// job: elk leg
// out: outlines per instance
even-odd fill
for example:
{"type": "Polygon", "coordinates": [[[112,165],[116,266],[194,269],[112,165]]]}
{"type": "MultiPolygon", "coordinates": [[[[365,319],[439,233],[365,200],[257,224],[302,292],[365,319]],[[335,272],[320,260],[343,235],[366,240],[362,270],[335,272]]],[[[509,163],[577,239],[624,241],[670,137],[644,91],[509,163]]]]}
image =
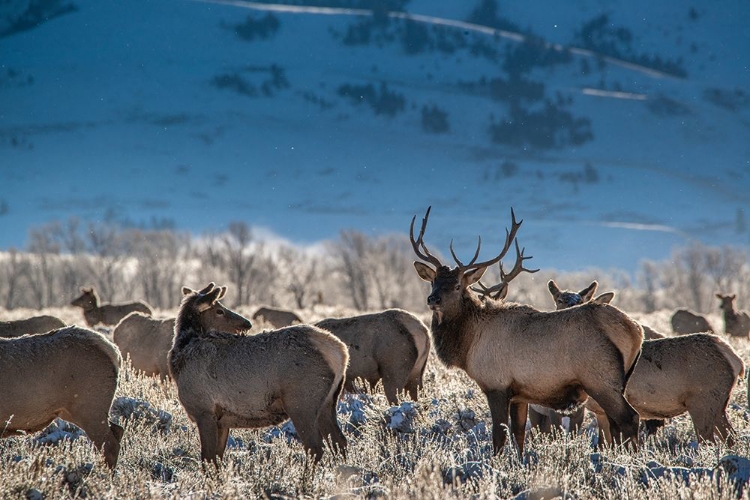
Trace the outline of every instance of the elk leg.
{"type": "Polygon", "coordinates": [[[196,416],[195,420],[198,428],[201,446],[201,457],[202,461],[211,461],[218,466],[217,457],[218,438],[219,430],[216,417],[213,413],[207,413],[196,416]]]}
{"type": "Polygon", "coordinates": [[[223,458],[224,453],[226,449],[227,444],[230,431],[230,428],[226,427],[219,426],[218,428],[217,447],[217,451],[219,459],[223,458]]]}
{"type": "Polygon", "coordinates": [[[585,411],[583,407],[579,407],[574,413],[569,416],[569,431],[575,435],[577,435],[583,426],[585,415],[585,411]]]}
{"type": "MultiPolygon", "coordinates": [[[[625,398],[623,392],[620,388],[616,389],[607,386],[594,389],[585,388],[587,393],[599,404],[604,411],[609,421],[611,439],[618,444],[625,442],[636,448],[638,435],[639,415],[625,398]]],[[[598,420],[601,426],[601,421],[598,420]]]]}
{"type": "Polygon", "coordinates": [[[659,428],[663,427],[665,425],[665,421],[660,419],[650,419],[644,421],[644,425],[646,436],[647,437],[653,436],[657,432],[659,428]]]}
{"type": "Polygon", "coordinates": [[[604,414],[596,414],[596,417],[598,429],[598,447],[601,448],[607,445],[613,445],[612,436],[610,426],[610,419],[604,414]]]}
{"type": "Polygon", "coordinates": [[[509,407],[509,398],[507,394],[504,390],[490,390],[485,392],[490,409],[492,420],[493,453],[496,455],[502,452],[506,439],[506,432],[508,429],[509,407]]]}
{"type": "Polygon", "coordinates": [[[549,419],[546,415],[539,412],[530,406],[528,409],[528,417],[531,423],[531,428],[538,428],[540,432],[545,433],[550,433],[550,428],[549,419]]]}
{"type": "Polygon", "coordinates": [[[347,441],[338,424],[336,408],[336,398],[326,402],[320,413],[318,420],[318,428],[322,439],[329,442],[333,451],[341,454],[344,459],[346,458],[347,441]]]}
{"type": "Polygon", "coordinates": [[[523,456],[526,423],[527,419],[528,407],[528,403],[510,403],[510,419],[512,431],[517,444],[520,456],[523,456]]]}

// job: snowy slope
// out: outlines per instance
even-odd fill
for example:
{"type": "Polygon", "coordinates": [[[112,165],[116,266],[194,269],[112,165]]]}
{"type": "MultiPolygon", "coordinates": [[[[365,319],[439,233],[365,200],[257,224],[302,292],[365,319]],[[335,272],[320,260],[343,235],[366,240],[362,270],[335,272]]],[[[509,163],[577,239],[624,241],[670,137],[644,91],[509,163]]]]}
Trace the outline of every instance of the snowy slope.
{"type": "MultiPolygon", "coordinates": [[[[442,20],[412,22],[394,17],[383,28],[371,25],[371,16],[266,11],[235,2],[76,0],[76,10],[0,40],[0,208],[0,247],[23,245],[28,227],[55,218],[111,219],[135,223],[164,218],[189,231],[220,230],[231,220],[244,220],[302,244],[335,236],[341,228],[356,228],[373,234],[407,231],[411,217],[434,205],[427,241],[444,252],[453,237],[460,252],[470,253],[479,232],[488,252],[502,240],[511,205],[526,222],[518,236],[537,266],[571,269],[597,265],[633,270],[640,258],[665,258],[674,246],[696,239],[713,244],[749,244],[750,236],[738,222],[750,207],[750,114],[747,37],[742,28],[750,17],[742,2],[695,3],[695,12],[678,0],[658,4],[584,1],[562,12],[543,2],[504,4],[496,13],[525,33],[584,52],[542,51],[566,59],[544,66],[532,63],[520,71],[503,65],[530,43],[484,33],[482,28],[433,28],[442,20]],[[603,63],[575,40],[583,25],[605,13],[609,22],[599,32],[605,41],[624,26],[631,36],[615,47],[626,58],[603,63]],[[627,62],[627,57],[645,55],[679,63],[686,76],[675,76],[627,62]],[[345,44],[346,34],[369,30],[369,44],[345,44]],[[423,110],[438,109],[427,125],[450,130],[439,133],[424,130],[423,110]],[[550,120],[561,120],[549,145],[542,144],[550,120]],[[494,142],[489,127],[503,124],[515,116],[494,142]],[[506,90],[514,71],[525,83],[506,90]],[[565,121],[586,121],[580,128],[565,121]]],[[[475,7],[469,3],[417,0],[406,4],[408,12],[465,22],[475,7]]]]}

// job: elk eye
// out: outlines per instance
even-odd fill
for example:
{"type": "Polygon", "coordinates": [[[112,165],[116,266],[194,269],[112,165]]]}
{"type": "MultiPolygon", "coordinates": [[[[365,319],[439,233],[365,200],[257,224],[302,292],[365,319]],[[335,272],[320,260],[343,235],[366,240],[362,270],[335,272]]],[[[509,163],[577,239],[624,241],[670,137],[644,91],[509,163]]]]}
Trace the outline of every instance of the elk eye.
{"type": "Polygon", "coordinates": [[[460,290],[460,285],[456,285],[455,288],[456,291],[460,290]]]}
{"type": "Polygon", "coordinates": [[[224,311],[221,309],[217,309],[216,313],[219,315],[224,315],[224,311]]]}

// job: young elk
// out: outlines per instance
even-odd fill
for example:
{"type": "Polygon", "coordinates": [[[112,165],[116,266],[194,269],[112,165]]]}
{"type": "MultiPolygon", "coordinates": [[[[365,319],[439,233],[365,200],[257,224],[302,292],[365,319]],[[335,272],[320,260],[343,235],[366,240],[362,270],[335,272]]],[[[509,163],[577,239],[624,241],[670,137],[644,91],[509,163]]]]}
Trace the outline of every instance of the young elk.
{"type": "Polygon", "coordinates": [[[75,326],[70,326],[46,333],[5,339],[0,337],[0,379],[2,383],[0,402],[0,437],[8,437],[20,432],[36,432],[43,429],[57,417],[71,422],[80,427],[103,454],[108,467],[114,468],[117,462],[123,430],[120,426],[109,421],[109,412],[117,387],[121,358],[117,347],[96,332],[75,326]]]}
{"type": "Polygon", "coordinates": [[[132,312],[140,312],[150,316],[153,315],[153,310],[149,305],[141,301],[119,304],[113,304],[105,303],[100,305],[99,296],[93,287],[89,288],[81,288],[82,294],[71,302],[71,305],[81,307],[83,310],[85,320],[88,326],[93,327],[100,323],[107,325],[115,325],[126,316],[132,312]]]}
{"type": "Polygon", "coordinates": [[[334,447],[345,454],[346,440],[336,421],[336,404],[342,389],[348,357],[346,346],[328,332],[310,325],[299,325],[249,336],[236,335],[232,333],[250,329],[250,321],[225,308],[219,301],[226,292],[226,287],[217,287],[212,283],[199,292],[183,287],[184,296],[177,315],[174,342],[169,354],[170,373],[177,386],[178,396],[190,419],[197,423],[200,439],[202,460],[214,462],[223,455],[231,428],[253,428],[279,424],[288,418],[292,419],[303,445],[319,461],[323,454],[325,441],[330,438],[334,447]]]}
{"type": "Polygon", "coordinates": [[[720,307],[723,311],[725,326],[725,333],[734,337],[747,337],[750,333],[750,317],[747,312],[741,311],[735,311],[734,306],[735,294],[725,295],[718,293],[715,295],[721,302],[720,307]]]}
{"type": "Polygon", "coordinates": [[[378,313],[368,314],[345,318],[330,318],[322,320],[314,325],[330,332],[346,344],[349,352],[349,365],[346,372],[345,390],[354,392],[353,382],[358,378],[367,381],[371,388],[381,379],[388,402],[393,405],[398,404],[397,392],[405,389],[413,400],[417,400],[419,391],[422,387],[422,379],[428,357],[430,340],[427,327],[415,316],[405,311],[397,309],[390,309],[378,313]]]}
{"type": "Polygon", "coordinates": [[[713,333],[713,330],[706,318],[700,315],[686,309],[678,309],[673,314],[671,318],[671,324],[674,333],[679,334],[704,333],[704,332],[713,333]]]}
{"type": "Polygon", "coordinates": [[[139,312],[133,312],[128,315],[117,324],[113,331],[113,340],[123,355],[129,355],[133,369],[142,371],[147,375],[159,376],[164,381],[169,374],[167,358],[174,336],[175,318],[167,319],[156,319],[139,312]]]}
{"type": "Polygon", "coordinates": [[[56,317],[47,315],[43,315],[20,320],[8,321],[0,321],[0,337],[10,338],[30,334],[34,334],[43,333],[66,326],[62,320],[56,317]]]}
{"type": "Polygon", "coordinates": [[[263,320],[271,324],[275,328],[281,328],[292,325],[296,323],[304,323],[298,315],[291,311],[277,308],[267,307],[264,306],[259,308],[252,316],[252,320],[263,320]]]}
{"type": "MultiPolygon", "coordinates": [[[[639,354],[643,335],[641,326],[617,309],[609,305],[587,304],[576,308],[552,312],[542,312],[523,305],[481,299],[468,288],[480,279],[488,266],[501,261],[512,245],[520,225],[511,209],[512,229],[506,232],[505,244],[499,255],[488,261],[476,263],[482,239],[471,261],[464,265],[450,249],[457,266],[451,270],[429,252],[423,240],[430,209],[427,209],[418,238],[414,238],[414,218],[411,224],[410,236],[415,255],[435,268],[421,262],[414,263],[418,275],[433,286],[426,302],[433,312],[431,327],[436,354],[446,366],[464,369],[486,395],[492,416],[494,453],[499,453],[504,447],[509,414],[511,429],[521,452],[524,441],[528,402],[560,410],[573,409],[583,403],[590,394],[605,408],[618,443],[628,439],[635,447],[639,416],[623,396],[626,383],[639,354]]],[[[516,264],[508,274],[501,273],[502,283],[493,288],[502,289],[522,271],[525,258],[516,241],[516,264]]]]}
{"type": "MultiPolygon", "coordinates": [[[[744,363],[731,347],[717,336],[703,333],[643,340],[641,355],[625,391],[625,396],[646,423],[647,432],[650,434],[663,425],[663,420],[688,412],[699,440],[713,440],[715,435],[733,445],[734,433],[726,414],[726,408],[737,379],[744,374],[744,363]]],[[[595,413],[600,430],[600,435],[610,440],[608,423],[603,410],[594,400],[589,399],[586,404],[587,408],[595,413]]],[[[594,301],[609,303],[614,296],[613,291],[598,297],[594,301]]],[[[566,307],[571,307],[593,300],[589,296],[577,301],[570,301],[566,307]]]]}

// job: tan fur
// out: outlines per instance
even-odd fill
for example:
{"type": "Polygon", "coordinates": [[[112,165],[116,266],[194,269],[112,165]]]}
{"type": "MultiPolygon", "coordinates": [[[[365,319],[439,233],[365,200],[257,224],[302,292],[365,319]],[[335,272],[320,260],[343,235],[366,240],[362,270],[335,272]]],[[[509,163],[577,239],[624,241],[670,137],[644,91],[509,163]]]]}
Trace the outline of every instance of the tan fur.
{"type": "Polygon", "coordinates": [[[119,304],[101,303],[95,289],[91,288],[81,288],[82,294],[71,302],[71,305],[83,308],[84,317],[87,324],[92,327],[99,324],[110,325],[115,325],[131,312],[140,312],[149,316],[153,315],[153,310],[149,305],[142,301],[132,302],[119,304]]]}
{"type": "Polygon", "coordinates": [[[103,451],[105,460],[110,467],[114,468],[117,462],[123,429],[108,420],[109,412],[117,387],[121,356],[116,346],[96,332],[75,326],[71,326],[42,334],[28,335],[10,339],[0,339],[0,367],[2,386],[0,401],[0,421],[3,427],[2,437],[10,436],[19,431],[34,432],[41,430],[58,417],[80,426],[96,446],[103,451]]]}
{"type": "Polygon", "coordinates": [[[700,315],[686,309],[678,309],[673,314],[671,318],[671,323],[673,332],[679,334],[704,333],[713,333],[714,331],[706,318],[700,315]]]}
{"type": "Polygon", "coordinates": [[[62,320],[56,317],[47,315],[42,315],[25,319],[10,321],[0,321],[0,337],[16,337],[28,334],[34,334],[43,333],[66,326],[62,320]]]}
{"type": "MultiPolygon", "coordinates": [[[[642,354],[625,391],[626,397],[644,420],[661,420],[689,412],[699,440],[713,440],[717,437],[732,443],[734,439],[734,432],[726,415],[726,407],[738,376],[745,371],[742,361],[732,348],[716,335],[699,333],[648,341],[644,341],[642,354]]],[[[594,412],[606,438],[610,440],[607,421],[600,407],[590,399],[586,407],[594,412]]]]}
{"type": "Polygon", "coordinates": [[[281,328],[295,324],[303,323],[302,319],[296,314],[294,312],[282,309],[264,306],[259,308],[253,315],[252,319],[257,320],[262,319],[270,324],[275,328],[281,328]]]}
{"type": "Polygon", "coordinates": [[[381,312],[343,318],[327,318],[315,325],[331,332],[345,343],[349,351],[349,364],[346,374],[347,383],[346,390],[354,391],[353,382],[359,378],[369,383],[371,387],[382,379],[385,392],[389,403],[398,404],[397,391],[406,390],[415,401],[422,386],[422,376],[429,352],[429,336],[427,328],[420,320],[410,313],[397,309],[390,309],[381,312]]]}
{"type": "MultiPolygon", "coordinates": [[[[252,428],[278,424],[290,417],[306,449],[312,452],[317,461],[322,457],[325,442],[330,439],[331,446],[345,453],[346,440],[336,421],[336,404],[343,385],[348,354],[345,345],[328,332],[310,325],[299,325],[248,336],[223,333],[222,322],[231,316],[242,317],[223,307],[218,301],[226,293],[226,288],[216,288],[212,283],[198,293],[186,288],[176,321],[174,342],[169,354],[170,372],[177,386],[178,396],[190,419],[197,423],[201,441],[201,456],[203,460],[215,461],[223,456],[230,428],[252,428]]],[[[236,323],[225,323],[231,331],[245,329],[236,323]]]]}
{"type": "Polygon", "coordinates": [[[750,315],[744,311],[736,311],[734,308],[734,301],[737,295],[731,294],[732,295],[716,294],[716,297],[721,301],[720,308],[723,312],[725,327],[725,333],[735,337],[742,337],[746,338],[750,333],[750,315]]]}
{"type": "Polygon", "coordinates": [[[133,312],[121,320],[113,330],[113,341],[119,348],[123,356],[129,356],[134,370],[142,371],[147,375],[159,376],[163,381],[169,375],[168,362],[168,353],[172,346],[174,334],[175,318],[163,319],[156,319],[139,312],[133,312]]]}

